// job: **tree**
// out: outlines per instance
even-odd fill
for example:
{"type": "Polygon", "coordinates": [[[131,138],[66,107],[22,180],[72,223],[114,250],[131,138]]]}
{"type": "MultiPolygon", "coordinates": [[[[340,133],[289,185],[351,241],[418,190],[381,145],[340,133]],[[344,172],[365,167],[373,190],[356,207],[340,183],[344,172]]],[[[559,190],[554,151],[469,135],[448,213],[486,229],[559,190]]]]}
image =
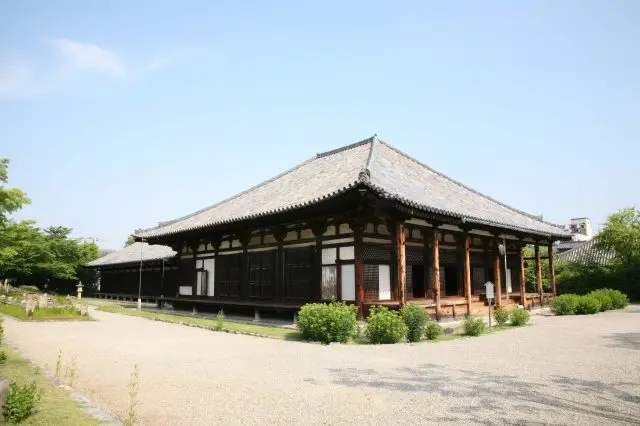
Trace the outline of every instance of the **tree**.
{"type": "Polygon", "coordinates": [[[17,188],[5,188],[4,185],[8,183],[8,166],[10,161],[6,158],[2,158],[0,161],[0,226],[5,226],[9,220],[8,215],[22,208],[25,204],[29,204],[30,200],[23,191],[17,188]]]}
{"type": "Polygon", "coordinates": [[[634,265],[640,265],[640,211],[634,207],[622,209],[615,213],[610,215],[604,228],[597,236],[597,245],[601,249],[615,252],[615,258],[617,262],[626,267],[634,265]]]}
{"type": "Polygon", "coordinates": [[[135,243],[136,242],[134,236],[132,235],[130,235],[127,239],[125,243],[125,247],[126,247],[135,243]]]}

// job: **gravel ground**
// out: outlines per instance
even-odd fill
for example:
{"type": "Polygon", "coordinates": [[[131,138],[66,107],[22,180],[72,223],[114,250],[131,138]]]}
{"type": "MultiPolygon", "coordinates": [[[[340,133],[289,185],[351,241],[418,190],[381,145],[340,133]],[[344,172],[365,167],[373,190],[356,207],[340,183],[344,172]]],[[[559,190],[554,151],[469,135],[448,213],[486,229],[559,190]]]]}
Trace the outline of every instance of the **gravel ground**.
{"type": "Polygon", "coordinates": [[[31,323],[5,319],[6,338],[42,365],[54,370],[58,351],[62,348],[64,365],[77,359],[77,388],[95,404],[123,418],[128,406],[128,381],[134,364],[139,364],[140,382],[138,414],[142,425],[270,424],[399,424],[403,423],[524,424],[640,424],[640,305],[626,310],[579,317],[533,317],[533,325],[480,337],[443,342],[385,346],[319,345],[220,333],[115,314],[92,312],[99,321],[31,323]]]}

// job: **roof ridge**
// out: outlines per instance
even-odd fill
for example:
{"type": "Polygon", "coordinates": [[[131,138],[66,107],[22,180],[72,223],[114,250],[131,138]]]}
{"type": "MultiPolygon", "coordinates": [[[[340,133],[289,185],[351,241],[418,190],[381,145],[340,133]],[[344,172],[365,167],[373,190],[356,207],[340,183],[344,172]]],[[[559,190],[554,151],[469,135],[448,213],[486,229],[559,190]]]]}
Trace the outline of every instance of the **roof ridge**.
{"type": "Polygon", "coordinates": [[[334,149],[329,151],[319,153],[318,152],[314,158],[319,158],[335,154],[344,151],[355,148],[359,146],[364,145],[371,142],[375,138],[375,134],[374,136],[360,141],[334,149]]]}
{"type": "Polygon", "coordinates": [[[365,183],[369,183],[371,178],[373,161],[375,152],[376,140],[378,140],[377,135],[378,134],[374,134],[374,136],[370,138],[369,152],[363,168],[360,171],[358,175],[358,182],[365,183]]]}
{"type": "Polygon", "coordinates": [[[379,141],[390,149],[421,166],[463,188],[515,212],[523,215],[540,222],[557,227],[562,228],[564,226],[539,219],[541,217],[515,208],[481,192],[470,187],[456,180],[433,168],[409,155],[392,145],[382,140],[378,139],[379,141]]]}
{"type": "MultiPolygon", "coordinates": [[[[220,201],[189,214],[172,220],[160,222],[156,226],[148,228],[136,229],[135,234],[152,231],[195,216],[241,196],[276,180],[292,172],[317,159],[361,146],[371,142],[375,136],[333,150],[318,154],[291,168],[243,191],[220,201]]],[[[358,177],[354,178],[354,182],[357,182],[358,177]]]]}

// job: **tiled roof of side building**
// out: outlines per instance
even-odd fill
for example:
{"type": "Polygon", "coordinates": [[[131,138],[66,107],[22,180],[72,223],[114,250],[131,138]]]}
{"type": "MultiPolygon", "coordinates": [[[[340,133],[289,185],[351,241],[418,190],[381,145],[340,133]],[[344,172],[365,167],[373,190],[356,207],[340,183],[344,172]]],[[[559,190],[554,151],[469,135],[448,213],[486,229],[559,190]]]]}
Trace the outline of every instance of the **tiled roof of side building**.
{"type": "Polygon", "coordinates": [[[478,192],[432,169],[374,136],[354,144],[320,154],[285,172],[237,195],[189,215],[171,221],[160,223],[157,227],[138,231],[136,235],[140,237],[156,237],[274,214],[315,204],[322,200],[334,197],[360,184],[370,187],[382,196],[419,209],[460,219],[472,223],[492,225],[540,235],[567,238],[571,234],[560,226],[543,221],[538,217],[516,209],[478,192]]]}
{"type": "Polygon", "coordinates": [[[140,262],[142,255],[142,261],[145,262],[155,260],[166,259],[174,257],[177,253],[169,247],[161,245],[150,245],[147,243],[137,242],[121,249],[113,252],[85,264],[86,267],[97,267],[111,265],[134,263],[140,262]]]}
{"type": "Polygon", "coordinates": [[[613,252],[604,250],[597,246],[597,237],[593,238],[592,240],[586,241],[570,250],[557,254],[557,261],[560,263],[566,263],[570,262],[588,265],[604,264],[609,262],[614,259],[615,255],[613,252]]]}

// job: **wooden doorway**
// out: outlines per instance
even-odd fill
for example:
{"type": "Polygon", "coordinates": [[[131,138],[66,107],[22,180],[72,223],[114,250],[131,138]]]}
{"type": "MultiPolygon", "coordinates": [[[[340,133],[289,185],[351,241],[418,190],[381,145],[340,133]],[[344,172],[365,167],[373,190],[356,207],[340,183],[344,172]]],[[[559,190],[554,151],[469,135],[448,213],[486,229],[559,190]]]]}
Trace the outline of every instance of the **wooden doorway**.
{"type": "Polygon", "coordinates": [[[458,294],[458,277],[457,270],[456,266],[444,266],[445,278],[445,296],[454,296],[458,294]]]}

